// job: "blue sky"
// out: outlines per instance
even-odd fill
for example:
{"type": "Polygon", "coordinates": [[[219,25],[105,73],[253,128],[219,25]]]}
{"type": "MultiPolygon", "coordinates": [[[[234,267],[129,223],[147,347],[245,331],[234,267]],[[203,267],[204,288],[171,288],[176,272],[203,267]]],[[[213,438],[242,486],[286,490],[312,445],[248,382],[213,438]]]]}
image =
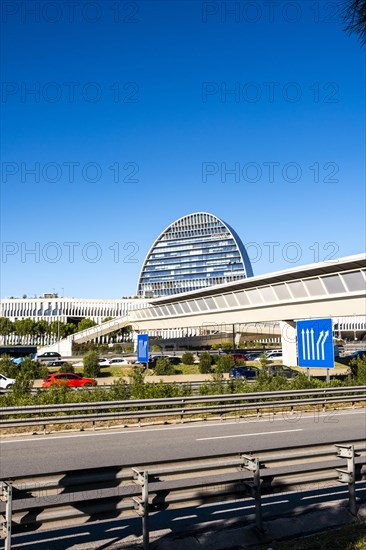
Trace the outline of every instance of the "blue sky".
{"type": "Polygon", "coordinates": [[[142,263],[155,238],[174,220],[195,211],[211,212],[231,225],[248,247],[255,275],[365,252],[365,56],[356,38],[345,35],[333,9],[334,3],[306,1],[270,3],[258,1],[246,2],[155,1],[117,2],[76,2],[72,12],[64,2],[8,2],[2,12],[2,192],[2,262],[1,297],[41,294],[54,291],[69,297],[113,298],[134,295],[142,263]],[[36,4],[40,12],[28,12],[36,4]]]}

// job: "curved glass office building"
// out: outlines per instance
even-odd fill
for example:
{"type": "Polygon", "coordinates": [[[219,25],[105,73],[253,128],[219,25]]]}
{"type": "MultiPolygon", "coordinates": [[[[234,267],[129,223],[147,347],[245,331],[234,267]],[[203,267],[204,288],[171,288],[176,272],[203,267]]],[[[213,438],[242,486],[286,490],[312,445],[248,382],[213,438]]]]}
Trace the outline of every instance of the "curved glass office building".
{"type": "Polygon", "coordinates": [[[139,297],[155,297],[171,295],[246,278],[253,275],[252,268],[245,248],[239,237],[231,227],[220,219],[209,213],[198,212],[187,215],[177,220],[164,230],[156,240],[149,251],[142,267],[139,279],[137,293],[139,297]]]}

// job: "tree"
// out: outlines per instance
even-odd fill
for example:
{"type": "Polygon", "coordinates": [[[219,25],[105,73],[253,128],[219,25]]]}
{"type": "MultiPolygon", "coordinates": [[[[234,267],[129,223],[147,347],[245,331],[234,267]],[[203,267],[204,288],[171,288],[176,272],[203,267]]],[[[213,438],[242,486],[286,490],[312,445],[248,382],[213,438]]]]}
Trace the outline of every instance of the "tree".
{"type": "Polygon", "coordinates": [[[19,367],[15,364],[12,362],[10,357],[6,355],[2,355],[0,361],[0,370],[1,374],[10,378],[16,378],[19,372],[19,367]]]}
{"type": "Polygon", "coordinates": [[[194,363],[194,357],[193,353],[189,352],[185,352],[182,356],[182,363],[188,365],[193,365],[194,363]]]}
{"type": "Polygon", "coordinates": [[[217,371],[224,372],[228,373],[235,365],[235,361],[233,360],[232,356],[228,354],[224,354],[224,355],[220,357],[217,361],[216,368],[217,371]]]}
{"type": "Polygon", "coordinates": [[[45,334],[49,334],[51,331],[51,327],[49,323],[48,323],[44,320],[40,320],[35,323],[34,330],[34,334],[39,337],[43,338],[45,334]]]}
{"type": "Polygon", "coordinates": [[[344,29],[347,34],[351,35],[355,33],[359,38],[362,46],[366,45],[366,0],[345,0],[343,8],[342,6],[341,15],[342,19],[345,26],[344,29]]]}
{"type": "Polygon", "coordinates": [[[94,378],[98,376],[100,372],[99,358],[97,352],[93,350],[91,350],[84,355],[83,360],[84,367],[83,374],[86,377],[94,378]]]}
{"type": "Polygon", "coordinates": [[[13,332],[14,332],[15,328],[14,323],[10,321],[11,320],[5,317],[0,317],[0,335],[4,337],[4,342],[5,344],[7,340],[7,336],[13,332]]]}
{"type": "Polygon", "coordinates": [[[73,323],[64,323],[60,321],[53,321],[50,326],[50,329],[51,333],[61,338],[65,338],[69,335],[74,333],[78,330],[77,329],[76,325],[73,323]]]}
{"type": "Polygon", "coordinates": [[[270,362],[266,353],[264,351],[259,357],[259,361],[261,365],[262,369],[266,369],[266,368],[269,363],[270,362]]]}
{"type": "Polygon", "coordinates": [[[155,369],[155,374],[159,376],[166,375],[171,375],[175,373],[174,368],[171,362],[166,358],[159,358],[157,361],[155,369]]]}
{"type": "Polygon", "coordinates": [[[77,330],[77,328],[75,324],[73,323],[63,323],[61,327],[61,334],[63,338],[65,338],[70,335],[75,333],[77,330]]]}
{"type": "Polygon", "coordinates": [[[200,354],[199,361],[199,370],[201,374],[206,374],[211,372],[211,368],[212,360],[211,356],[208,352],[204,352],[200,354]]]}
{"type": "Polygon", "coordinates": [[[91,319],[85,318],[78,323],[77,330],[80,331],[96,326],[97,323],[91,319]]]}
{"type": "Polygon", "coordinates": [[[14,322],[15,330],[16,334],[21,337],[32,335],[35,333],[36,322],[29,318],[24,319],[20,320],[14,322]]]}

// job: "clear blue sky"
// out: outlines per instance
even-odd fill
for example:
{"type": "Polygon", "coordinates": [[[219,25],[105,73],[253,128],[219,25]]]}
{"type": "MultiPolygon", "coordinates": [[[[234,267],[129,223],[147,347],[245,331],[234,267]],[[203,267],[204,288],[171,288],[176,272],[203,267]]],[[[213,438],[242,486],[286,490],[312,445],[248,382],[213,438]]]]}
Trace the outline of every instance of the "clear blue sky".
{"type": "Polygon", "coordinates": [[[266,2],[237,2],[163,1],[111,2],[107,1],[77,2],[72,13],[64,2],[42,2],[39,15],[26,12],[35,2],[7,2],[2,25],[2,261],[1,298],[56,291],[68,297],[116,298],[135,294],[138,276],[145,256],[156,237],[174,220],[194,211],[212,212],[236,229],[251,256],[255,275],[365,251],[365,56],[356,38],[347,36],[333,11],[333,3],[307,1],[273,3],[271,11],[266,2]],[[234,15],[224,11],[235,5],[240,8],[234,15]]]}

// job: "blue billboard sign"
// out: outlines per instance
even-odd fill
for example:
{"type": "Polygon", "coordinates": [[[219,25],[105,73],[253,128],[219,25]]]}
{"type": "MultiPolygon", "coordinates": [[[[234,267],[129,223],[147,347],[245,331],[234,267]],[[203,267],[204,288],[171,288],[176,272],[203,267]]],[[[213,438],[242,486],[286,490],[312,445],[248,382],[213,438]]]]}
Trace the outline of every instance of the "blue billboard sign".
{"type": "Polygon", "coordinates": [[[149,359],[148,342],[148,334],[139,334],[137,337],[137,359],[139,362],[143,362],[148,363],[149,359]]]}
{"type": "Polygon", "coordinates": [[[299,321],[296,323],[297,327],[298,357],[298,366],[303,367],[330,368],[334,368],[334,351],[332,331],[332,319],[312,319],[314,320],[299,321]]]}

